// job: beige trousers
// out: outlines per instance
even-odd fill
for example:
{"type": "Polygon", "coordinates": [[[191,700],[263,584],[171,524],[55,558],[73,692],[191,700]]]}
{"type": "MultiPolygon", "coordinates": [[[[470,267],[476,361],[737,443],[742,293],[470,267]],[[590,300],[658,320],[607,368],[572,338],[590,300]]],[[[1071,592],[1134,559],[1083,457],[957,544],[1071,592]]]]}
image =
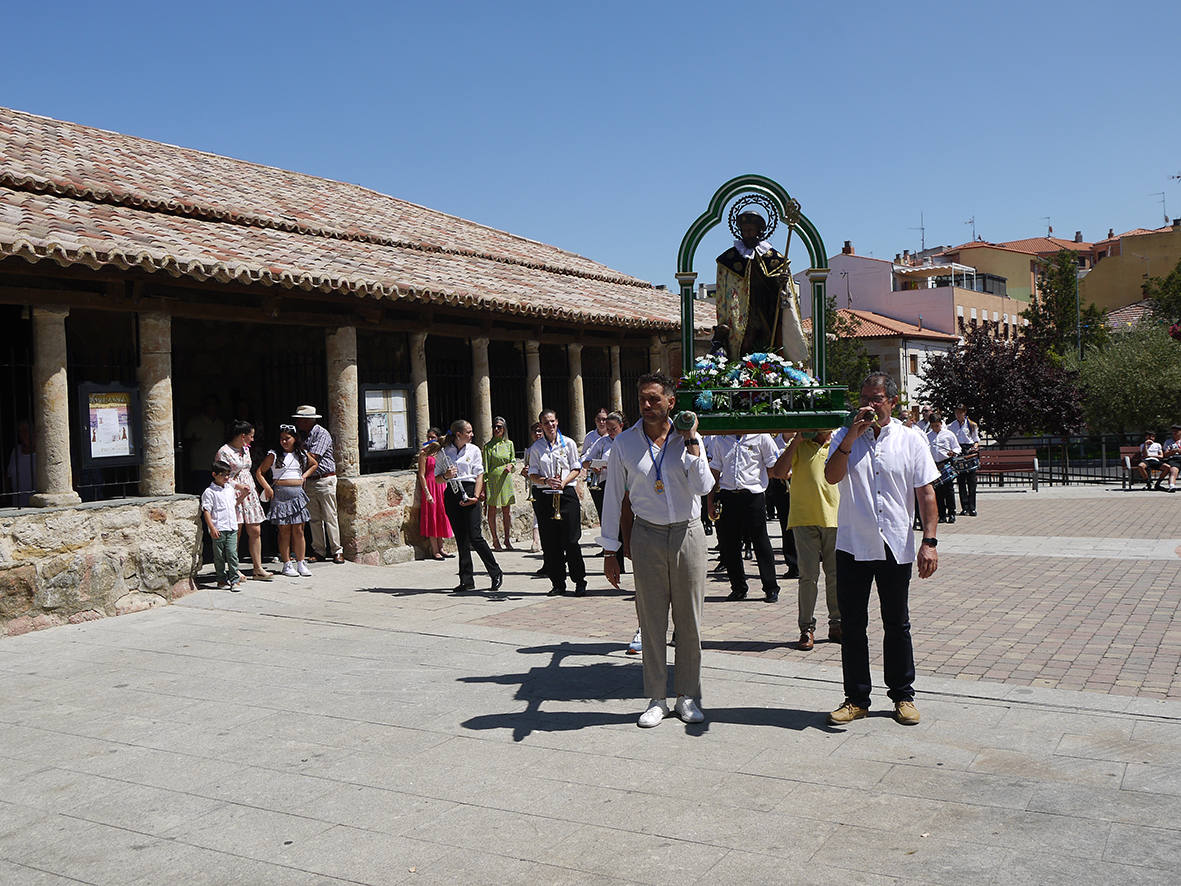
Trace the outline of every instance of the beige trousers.
{"type": "Polygon", "coordinates": [[[308,507],[312,539],[312,550],[321,557],[331,558],[342,552],[338,522],[337,497],[337,476],[331,476],[309,481],[304,486],[309,499],[308,507]]]}
{"type": "Polygon", "coordinates": [[[670,607],[676,637],[674,687],[674,695],[700,699],[701,640],[700,629],[705,587],[706,541],[700,520],[670,525],[657,525],[636,517],[632,528],[630,544],[636,592],[636,608],[643,639],[642,650],[644,693],[650,699],[665,699],[667,686],[667,632],[670,607]]]}
{"type": "Polygon", "coordinates": [[[799,575],[798,588],[798,612],[800,632],[816,630],[815,608],[818,596],[818,579],[823,565],[829,626],[840,625],[840,617],[837,593],[836,558],[836,539],[837,531],[836,527],[798,526],[792,529],[797,551],[799,575]]]}

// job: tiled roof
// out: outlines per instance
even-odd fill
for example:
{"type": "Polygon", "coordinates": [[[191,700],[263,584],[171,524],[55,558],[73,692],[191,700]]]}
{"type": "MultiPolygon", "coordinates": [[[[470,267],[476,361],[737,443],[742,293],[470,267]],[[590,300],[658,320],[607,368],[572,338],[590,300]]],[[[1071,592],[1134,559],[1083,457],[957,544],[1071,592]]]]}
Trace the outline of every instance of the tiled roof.
{"type": "MultiPolygon", "coordinates": [[[[351,185],[0,108],[0,255],[18,255],[30,261],[53,260],[63,265],[131,267],[178,276],[470,306],[506,313],[622,327],[679,328],[679,296],[570,252],[351,185]]],[[[697,326],[711,328],[715,320],[709,307],[697,306],[697,326]]]]}
{"type": "Polygon", "coordinates": [[[1090,251],[1094,244],[1089,242],[1079,242],[1053,237],[1035,237],[1005,242],[998,245],[1017,250],[1034,252],[1038,254],[1055,253],[1064,249],[1072,251],[1090,251]]]}
{"type": "Polygon", "coordinates": [[[1110,310],[1105,315],[1105,321],[1108,327],[1114,331],[1118,331],[1134,325],[1149,313],[1151,305],[1149,300],[1144,300],[1110,310]]]}
{"type": "MultiPolygon", "coordinates": [[[[927,329],[921,329],[917,326],[865,310],[843,308],[837,312],[853,322],[853,338],[880,338],[893,337],[916,338],[950,342],[958,341],[958,336],[927,329]]],[[[812,317],[807,317],[802,322],[805,333],[811,335],[812,317]]]]}
{"type": "Polygon", "coordinates": [[[972,241],[961,245],[944,250],[941,255],[953,254],[965,249],[978,248],[989,248],[1021,253],[1031,255],[1035,255],[1039,254],[1035,250],[1015,247],[1011,244],[999,244],[986,241],[972,241]]]}

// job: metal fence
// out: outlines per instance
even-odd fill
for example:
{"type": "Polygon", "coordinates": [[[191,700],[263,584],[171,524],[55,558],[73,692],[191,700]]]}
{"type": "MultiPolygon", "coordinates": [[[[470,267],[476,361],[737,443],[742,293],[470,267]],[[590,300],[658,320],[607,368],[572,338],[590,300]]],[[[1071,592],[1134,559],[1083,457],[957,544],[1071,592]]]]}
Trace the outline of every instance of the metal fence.
{"type": "MultiPolygon", "coordinates": [[[[1036,451],[1039,484],[1056,485],[1109,484],[1121,483],[1124,478],[1125,470],[1120,454],[1120,447],[1140,444],[1143,436],[1107,434],[1099,435],[1014,437],[1002,447],[992,445],[987,448],[1002,449],[1032,449],[1036,451]]],[[[1017,475],[980,475],[980,485],[1018,485],[1031,482],[1032,477],[1017,475]]]]}

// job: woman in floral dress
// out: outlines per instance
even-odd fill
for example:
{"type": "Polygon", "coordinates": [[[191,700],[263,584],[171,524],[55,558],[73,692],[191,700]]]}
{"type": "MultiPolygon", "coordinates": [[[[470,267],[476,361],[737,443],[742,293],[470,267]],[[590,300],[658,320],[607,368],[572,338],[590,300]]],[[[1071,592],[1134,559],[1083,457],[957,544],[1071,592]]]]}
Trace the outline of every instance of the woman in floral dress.
{"type": "Polygon", "coordinates": [[[250,449],[255,433],[253,425],[239,418],[231,424],[228,442],[217,451],[217,459],[229,464],[233,470],[229,482],[235,487],[248,489],[247,493],[237,506],[237,516],[240,534],[244,526],[253,567],[251,577],[258,580],[269,581],[273,576],[262,566],[261,551],[260,524],[266,519],[251,472],[252,464],[250,449]]]}
{"type": "Polygon", "coordinates": [[[483,448],[484,471],[486,495],[486,517],[492,539],[493,549],[498,552],[502,549],[497,536],[496,522],[498,511],[502,515],[504,550],[514,550],[511,541],[511,507],[515,502],[511,476],[515,468],[515,449],[507,434],[505,418],[497,416],[493,420],[493,437],[483,448]]]}
{"type": "Polygon", "coordinates": [[[442,431],[433,427],[427,430],[427,442],[419,455],[417,469],[420,506],[419,532],[427,544],[428,553],[432,559],[441,560],[453,556],[442,552],[442,539],[453,537],[453,532],[444,507],[443,492],[447,484],[435,476],[435,456],[426,452],[425,447],[433,442],[438,442],[442,431]]]}

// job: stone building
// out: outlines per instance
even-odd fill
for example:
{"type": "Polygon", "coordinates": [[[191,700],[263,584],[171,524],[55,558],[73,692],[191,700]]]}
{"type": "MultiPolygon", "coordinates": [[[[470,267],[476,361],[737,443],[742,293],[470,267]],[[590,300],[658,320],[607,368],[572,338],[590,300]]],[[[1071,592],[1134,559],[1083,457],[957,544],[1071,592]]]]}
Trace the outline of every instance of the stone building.
{"type": "MultiPolygon", "coordinates": [[[[189,589],[201,546],[196,500],[182,478],[208,465],[189,463],[182,430],[213,394],[219,419],[244,418],[256,424],[262,453],[273,444],[278,425],[300,404],[316,404],[335,438],[342,530],[348,558],[375,563],[413,556],[413,455],[426,428],[467,417],[479,443],[490,436],[492,414],[505,414],[518,449],[527,441],[527,425],[544,404],[557,408],[567,434],[580,439],[595,408],[606,404],[633,412],[634,378],[651,367],[679,367],[679,303],[676,296],[577,254],[347,184],[0,108],[0,440],[6,472],[3,505],[29,505],[0,510],[0,622],[9,632],[150,605],[189,589]],[[15,444],[23,422],[31,431],[33,454],[15,444]],[[105,450],[98,439],[113,427],[116,434],[105,450]],[[31,488],[19,489],[22,458],[31,488]]],[[[703,307],[699,324],[713,325],[709,309],[703,307]]]]}

